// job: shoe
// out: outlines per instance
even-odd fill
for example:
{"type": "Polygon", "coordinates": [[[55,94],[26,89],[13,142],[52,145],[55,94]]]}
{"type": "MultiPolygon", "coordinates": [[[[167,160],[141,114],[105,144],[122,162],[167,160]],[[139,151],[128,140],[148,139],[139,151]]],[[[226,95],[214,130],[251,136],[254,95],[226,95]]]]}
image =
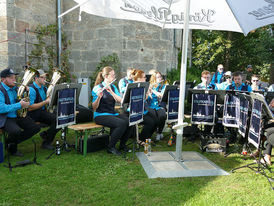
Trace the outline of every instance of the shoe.
{"type": "Polygon", "coordinates": [[[250,154],[251,155],[249,156],[254,158],[259,156],[259,151],[257,149],[255,152],[250,154]]]}
{"type": "Polygon", "coordinates": [[[47,140],[47,135],[46,131],[44,131],[40,133],[40,137],[44,140],[47,140]]]}
{"type": "Polygon", "coordinates": [[[24,156],[24,154],[18,151],[14,153],[11,153],[11,156],[22,157],[24,156]]]}
{"type": "Polygon", "coordinates": [[[140,140],[138,140],[137,143],[139,146],[144,146],[145,144],[145,142],[140,140]]]}
{"type": "Polygon", "coordinates": [[[164,137],[164,136],[161,132],[160,137],[161,141],[164,137]]]}
{"type": "Polygon", "coordinates": [[[55,148],[50,144],[46,142],[43,142],[41,146],[41,148],[48,150],[54,150],[55,148]]]}
{"type": "Polygon", "coordinates": [[[157,141],[157,142],[161,140],[161,134],[157,133],[155,141],[157,141]]]}
{"type": "Polygon", "coordinates": [[[125,146],[121,146],[119,147],[119,151],[130,152],[131,152],[131,148],[130,150],[125,144],[125,146]]]}
{"type": "Polygon", "coordinates": [[[111,154],[117,155],[121,155],[121,153],[114,147],[110,147],[112,148],[107,148],[107,152],[111,154]]]}
{"type": "Polygon", "coordinates": [[[271,161],[269,156],[267,155],[265,155],[264,158],[261,158],[260,162],[264,164],[266,164],[270,166],[271,166],[271,161]]]}

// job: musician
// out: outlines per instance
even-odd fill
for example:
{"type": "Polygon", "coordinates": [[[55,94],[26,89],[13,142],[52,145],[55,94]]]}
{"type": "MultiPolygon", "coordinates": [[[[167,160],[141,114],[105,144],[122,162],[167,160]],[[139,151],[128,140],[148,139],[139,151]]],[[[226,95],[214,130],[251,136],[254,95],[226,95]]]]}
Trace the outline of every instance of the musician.
{"type": "Polygon", "coordinates": [[[225,90],[228,86],[232,84],[232,75],[231,71],[227,71],[226,73],[225,71],[224,77],[225,81],[220,84],[218,84],[216,85],[218,90],[225,90]]]}
{"type": "Polygon", "coordinates": [[[213,84],[211,84],[211,75],[209,71],[205,70],[201,73],[201,78],[202,82],[193,88],[196,89],[215,89],[215,85],[213,84]]]}
{"type": "MultiPolygon", "coordinates": [[[[148,107],[147,101],[145,99],[145,106],[144,111],[143,122],[141,123],[143,126],[141,133],[139,137],[140,142],[137,142],[138,144],[143,146],[145,143],[145,139],[151,138],[153,134],[157,127],[156,120],[157,118],[154,111],[148,107]]],[[[136,69],[133,74],[134,75],[133,78],[134,82],[146,82],[146,76],[144,72],[144,71],[136,69]]],[[[146,99],[147,99],[149,95],[148,94],[152,92],[151,91],[147,91],[149,92],[146,94],[146,99]]]]}
{"type": "Polygon", "coordinates": [[[127,116],[122,114],[117,113],[114,109],[115,105],[115,102],[121,102],[121,97],[119,92],[116,86],[112,84],[115,79],[115,71],[109,66],[107,66],[102,69],[102,71],[98,73],[92,93],[92,106],[94,111],[94,120],[96,124],[102,125],[110,128],[111,132],[111,139],[108,146],[107,151],[108,153],[116,155],[122,155],[116,148],[116,144],[120,139],[120,145],[119,150],[129,151],[127,147],[126,148],[126,143],[128,139],[133,133],[133,127],[129,127],[129,121],[127,116]]]}
{"type": "Polygon", "coordinates": [[[242,76],[241,72],[236,72],[234,73],[233,74],[233,80],[232,84],[227,87],[226,90],[244,91],[246,91],[251,92],[252,90],[250,86],[244,83],[242,83],[242,76]]]}
{"type": "Polygon", "coordinates": [[[224,68],[222,64],[220,64],[217,66],[217,70],[212,77],[211,84],[215,85],[218,84],[222,83],[224,80],[223,75],[224,77],[224,68]]]}
{"type": "Polygon", "coordinates": [[[119,90],[122,96],[125,93],[127,84],[129,83],[133,83],[132,77],[132,73],[134,70],[134,68],[129,68],[127,69],[127,73],[126,77],[125,77],[121,79],[120,80],[118,86],[119,86],[119,90]]]}
{"type": "Polygon", "coordinates": [[[148,102],[149,108],[151,108],[157,118],[157,130],[156,141],[163,139],[163,135],[162,132],[165,125],[166,117],[166,112],[165,105],[160,105],[160,103],[159,102],[162,97],[165,86],[163,78],[161,73],[157,71],[151,76],[150,81],[151,94],[148,97],[148,102]]]}
{"type": "Polygon", "coordinates": [[[257,75],[252,75],[251,80],[251,87],[252,91],[264,91],[264,90],[259,84],[259,76],[257,75]]]}
{"type": "Polygon", "coordinates": [[[22,142],[28,139],[40,131],[40,127],[37,125],[35,123],[31,118],[27,116],[23,118],[17,115],[17,111],[21,109],[28,108],[30,103],[24,100],[17,101],[17,87],[15,86],[17,73],[14,72],[13,69],[7,68],[2,71],[0,75],[1,76],[0,91],[0,128],[7,132],[8,136],[6,140],[6,144],[11,155],[23,157],[23,154],[17,150],[17,145],[22,142]]]}
{"type": "Polygon", "coordinates": [[[37,72],[36,76],[35,76],[33,84],[29,85],[30,89],[30,105],[28,109],[28,116],[29,116],[36,122],[40,122],[45,124],[49,126],[48,130],[45,131],[40,133],[40,135],[43,140],[41,147],[41,148],[49,150],[53,150],[54,148],[51,144],[53,141],[57,132],[60,130],[56,128],[56,114],[48,112],[46,108],[50,101],[50,97],[46,97],[47,90],[46,86],[45,88],[47,74],[42,69],[38,69],[37,72]]]}

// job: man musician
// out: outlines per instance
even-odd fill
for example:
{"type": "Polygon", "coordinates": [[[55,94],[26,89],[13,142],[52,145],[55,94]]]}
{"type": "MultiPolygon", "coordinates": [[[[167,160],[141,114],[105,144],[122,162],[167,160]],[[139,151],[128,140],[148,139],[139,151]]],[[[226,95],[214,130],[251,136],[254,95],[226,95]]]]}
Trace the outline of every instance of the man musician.
{"type": "Polygon", "coordinates": [[[40,131],[40,127],[28,116],[24,117],[19,117],[16,112],[21,109],[28,108],[30,103],[22,99],[19,103],[17,100],[17,96],[16,77],[17,73],[15,73],[12,69],[8,68],[2,71],[0,75],[1,75],[0,91],[0,127],[8,134],[8,138],[6,140],[6,144],[11,155],[23,157],[23,154],[17,150],[17,145],[22,142],[28,139],[40,131]]]}
{"type": "Polygon", "coordinates": [[[30,87],[30,105],[28,109],[28,116],[30,116],[34,121],[44,123],[49,126],[48,130],[40,133],[40,135],[43,140],[41,147],[48,150],[53,150],[54,148],[51,144],[53,141],[57,132],[59,131],[56,127],[56,115],[53,113],[48,112],[46,109],[46,105],[48,105],[50,101],[50,97],[46,96],[47,89],[45,86],[46,82],[45,82],[47,74],[42,69],[38,69],[40,70],[37,70],[37,75],[35,76],[33,84],[29,85],[30,87]]]}

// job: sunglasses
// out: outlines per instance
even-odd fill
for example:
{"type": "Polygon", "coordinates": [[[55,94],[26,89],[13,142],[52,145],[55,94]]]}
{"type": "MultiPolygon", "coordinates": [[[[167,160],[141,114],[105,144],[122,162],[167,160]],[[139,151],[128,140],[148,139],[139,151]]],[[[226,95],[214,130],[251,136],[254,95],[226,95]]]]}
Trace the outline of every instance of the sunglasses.
{"type": "Polygon", "coordinates": [[[258,82],[260,80],[251,80],[254,82],[258,82]]]}
{"type": "Polygon", "coordinates": [[[231,79],[233,77],[229,76],[224,77],[227,79],[231,79]]]}

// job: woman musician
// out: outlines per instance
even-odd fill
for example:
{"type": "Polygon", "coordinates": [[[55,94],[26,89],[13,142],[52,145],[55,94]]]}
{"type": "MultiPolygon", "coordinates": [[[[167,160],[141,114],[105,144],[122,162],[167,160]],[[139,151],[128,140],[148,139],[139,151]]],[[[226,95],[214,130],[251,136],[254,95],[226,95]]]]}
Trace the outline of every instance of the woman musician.
{"type": "Polygon", "coordinates": [[[160,104],[160,100],[162,97],[165,86],[163,78],[161,73],[157,71],[154,73],[153,73],[150,79],[150,90],[149,90],[151,93],[148,98],[148,104],[152,111],[156,117],[157,126],[157,130],[156,141],[163,139],[163,135],[162,132],[165,125],[166,117],[166,111],[165,106],[167,105],[160,104]]]}
{"type": "Polygon", "coordinates": [[[127,116],[116,113],[115,108],[115,102],[121,102],[121,97],[119,92],[117,88],[113,83],[115,80],[115,73],[114,69],[109,66],[103,68],[101,72],[97,76],[94,87],[92,91],[92,96],[93,98],[92,102],[92,106],[94,111],[94,120],[96,124],[102,125],[110,128],[111,138],[106,152],[113,154],[118,155],[122,154],[116,149],[116,144],[120,139],[120,143],[119,150],[129,151],[126,146],[127,139],[131,136],[133,132],[132,127],[129,127],[129,121],[127,116]]]}
{"type": "MultiPolygon", "coordinates": [[[[154,112],[149,111],[152,110],[148,108],[147,102],[145,99],[145,106],[144,111],[143,122],[140,124],[143,124],[143,127],[139,138],[140,140],[141,141],[137,143],[140,145],[144,145],[145,143],[144,144],[145,139],[151,138],[153,134],[156,129],[156,117],[154,113],[154,112]]],[[[144,71],[136,69],[133,73],[133,78],[134,82],[145,82],[146,80],[146,76],[144,72],[144,71]]],[[[147,99],[149,95],[149,91],[146,95],[146,99],[147,99]]]]}

